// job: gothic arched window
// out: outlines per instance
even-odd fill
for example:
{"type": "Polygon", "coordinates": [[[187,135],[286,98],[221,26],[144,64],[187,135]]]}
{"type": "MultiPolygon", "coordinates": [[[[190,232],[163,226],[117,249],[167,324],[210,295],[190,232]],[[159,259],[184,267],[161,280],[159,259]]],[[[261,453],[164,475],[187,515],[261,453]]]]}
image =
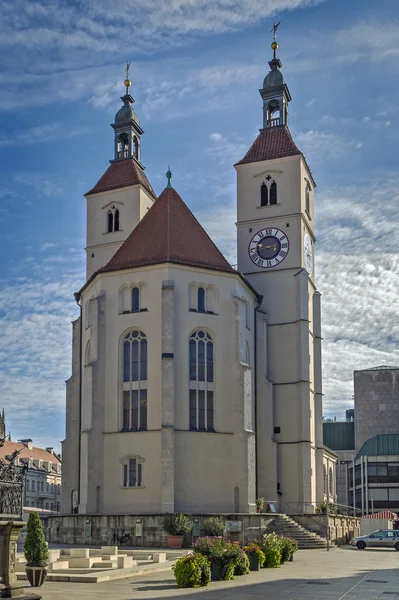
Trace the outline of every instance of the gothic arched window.
{"type": "Polygon", "coordinates": [[[268,205],[268,201],[269,191],[264,181],[261,186],[261,206],[266,206],[268,205]]]}
{"type": "Polygon", "coordinates": [[[119,210],[114,206],[113,205],[109,211],[108,210],[107,217],[107,231],[110,232],[119,231],[119,210]]]}
{"type": "Polygon", "coordinates": [[[274,180],[271,184],[270,189],[270,205],[277,204],[277,185],[275,181],[274,180]]]}
{"type": "Polygon", "coordinates": [[[209,333],[202,330],[197,330],[191,335],[189,343],[189,420],[190,430],[205,431],[214,431],[214,346],[212,338],[209,333]]]}
{"type": "Polygon", "coordinates": [[[139,312],[140,308],[140,290],[138,287],[134,287],[132,290],[131,312],[139,312]]]}
{"type": "Polygon", "coordinates": [[[147,339],[144,333],[139,330],[134,330],[125,335],[123,346],[123,430],[147,430],[147,339]]]}
{"type": "Polygon", "coordinates": [[[204,312],[206,311],[205,304],[205,292],[204,288],[200,287],[198,289],[198,312],[204,312]]]}

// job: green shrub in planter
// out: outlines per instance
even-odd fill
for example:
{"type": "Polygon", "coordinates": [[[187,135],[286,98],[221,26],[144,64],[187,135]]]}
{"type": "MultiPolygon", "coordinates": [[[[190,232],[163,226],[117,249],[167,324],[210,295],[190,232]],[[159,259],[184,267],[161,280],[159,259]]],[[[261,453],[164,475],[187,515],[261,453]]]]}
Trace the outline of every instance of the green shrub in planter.
{"type": "Polygon", "coordinates": [[[31,564],[40,565],[48,562],[48,548],[46,543],[42,525],[38,513],[31,512],[27,524],[27,530],[24,547],[24,554],[28,565],[31,564]]]}
{"type": "Polygon", "coordinates": [[[267,548],[265,554],[266,558],[265,563],[267,568],[276,568],[280,565],[281,561],[281,553],[279,549],[277,548],[269,547],[271,548],[267,548]]]}
{"type": "Polygon", "coordinates": [[[235,577],[235,570],[236,564],[232,561],[227,563],[222,567],[222,580],[233,580],[235,577]]]}
{"type": "Polygon", "coordinates": [[[164,520],[164,528],[167,533],[172,536],[175,535],[184,535],[190,531],[193,527],[193,523],[187,516],[182,513],[171,513],[165,515],[164,520]]]}
{"type": "Polygon", "coordinates": [[[189,554],[182,558],[177,560],[175,564],[172,568],[175,576],[176,582],[179,588],[193,588],[204,587],[208,585],[210,581],[210,561],[203,555],[198,553],[196,554],[189,554]]]}
{"type": "Polygon", "coordinates": [[[235,566],[234,575],[239,576],[241,576],[249,573],[250,571],[250,566],[249,559],[244,549],[240,549],[240,556],[238,561],[236,565],[235,566]]]}
{"type": "Polygon", "coordinates": [[[259,564],[262,567],[265,561],[265,554],[256,542],[251,542],[251,543],[244,547],[244,550],[248,556],[252,554],[258,557],[259,564]]]}
{"type": "Polygon", "coordinates": [[[281,536],[280,548],[281,554],[281,561],[284,562],[289,561],[291,557],[292,553],[292,548],[291,539],[281,536]]]}
{"type": "Polygon", "coordinates": [[[224,520],[217,517],[210,517],[203,522],[203,527],[205,531],[208,536],[219,536],[224,537],[226,533],[226,526],[224,520]]]}

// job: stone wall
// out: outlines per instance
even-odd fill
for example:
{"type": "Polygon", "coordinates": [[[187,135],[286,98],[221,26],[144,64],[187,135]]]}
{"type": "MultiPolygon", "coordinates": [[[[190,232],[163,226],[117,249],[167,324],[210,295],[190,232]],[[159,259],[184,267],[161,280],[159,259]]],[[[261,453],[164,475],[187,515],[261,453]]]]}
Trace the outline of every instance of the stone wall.
{"type": "MultiPolygon", "coordinates": [[[[56,515],[42,518],[47,541],[51,543],[66,544],[99,545],[109,545],[115,530],[128,532],[131,536],[134,546],[151,547],[167,547],[167,535],[163,528],[163,515],[112,515],[108,516],[92,515],[56,515]]],[[[211,515],[222,518],[227,522],[229,538],[245,543],[264,534],[274,517],[266,514],[223,514],[221,515],[211,515]]],[[[188,534],[183,542],[186,547],[192,543],[193,535],[197,537],[206,535],[203,529],[203,523],[210,515],[189,515],[194,522],[193,534],[188,534]]]]}
{"type": "MultiPolygon", "coordinates": [[[[330,515],[328,524],[330,529],[330,540],[340,545],[346,544],[352,539],[360,535],[360,518],[351,517],[339,515],[330,515]]],[[[302,515],[290,515],[291,518],[307,529],[316,533],[325,538],[327,534],[327,516],[323,514],[316,514],[308,515],[304,514],[302,515]]]]}

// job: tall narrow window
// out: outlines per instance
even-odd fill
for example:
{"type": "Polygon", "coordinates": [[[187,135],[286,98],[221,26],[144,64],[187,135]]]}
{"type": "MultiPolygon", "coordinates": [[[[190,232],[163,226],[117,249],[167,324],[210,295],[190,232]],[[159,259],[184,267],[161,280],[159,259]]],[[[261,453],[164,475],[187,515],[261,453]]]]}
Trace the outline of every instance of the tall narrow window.
{"type": "Polygon", "coordinates": [[[122,424],[123,430],[128,431],[147,430],[147,340],[145,334],[139,330],[134,330],[125,337],[123,345],[123,393],[122,424]]]}
{"type": "Polygon", "coordinates": [[[107,216],[107,231],[110,232],[119,231],[119,210],[114,207],[116,206],[112,206],[110,210],[108,211],[107,216]]]}
{"type": "Polygon", "coordinates": [[[200,330],[193,333],[190,338],[189,345],[189,375],[190,381],[189,388],[189,422],[190,430],[205,431],[214,431],[214,350],[212,337],[205,331],[200,330]]]}
{"type": "Polygon", "coordinates": [[[305,193],[305,208],[306,212],[310,217],[310,187],[308,183],[307,182],[305,193]]]}
{"type": "Polygon", "coordinates": [[[108,226],[107,228],[108,232],[112,232],[113,230],[113,214],[111,210],[109,210],[108,213],[108,226]]]}
{"type": "Polygon", "coordinates": [[[123,487],[142,487],[142,462],[136,458],[130,458],[127,462],[123,464],[123,487]]]}
{"type": "Polygon", "coordinates": [[[205,312],[205,292],[204,288],[200,287],[198,289],[198,311],[201,312],[205,312]]]}
{"type": "Polygon", "coordinates": [[[138,287],[134,287],[132,290],[132,304],[131,311],[134,312],[139,312],[140,308],[140,291],[138,287]]]}
{"type": "Polygon", "coordinates": [[[263,182],[261,186],[261,206],[267,206],[268,204],[268,196],[269,194],[268,189],[265,183],[263,182]]]}
{"type": "Polygon", "coordinates": [[[323,465],[323,482],[324,494],[328,493],[327,492],[327,474],[326,467],[327,466],[323,465]]]}
{"type": "Polygon", "coordinates": [[[333,494],[333,472],[331,466],[329,469],[329,493],[331,497],[333,494]]]}
{"type": "Polygon", "coordinates": [[[275,181],[273,181],[270,187],[270,205],[277,204],[277,185],[275,181]]]}
{"type": "Polygon", "coordinates": [[[133,141],[133,154],[136,159],[138,159],[138,141],[136,136],[134,136],[133,141]]]}

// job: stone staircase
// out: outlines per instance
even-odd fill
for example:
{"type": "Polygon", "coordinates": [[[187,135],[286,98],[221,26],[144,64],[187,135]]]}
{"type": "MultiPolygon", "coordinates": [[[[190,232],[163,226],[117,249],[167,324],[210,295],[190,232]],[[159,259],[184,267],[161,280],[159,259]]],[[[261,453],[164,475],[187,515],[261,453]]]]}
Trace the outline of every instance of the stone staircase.
{"type": "MultiPolygon", "coordinates": [[[[270,528],[278,534],[293,538],[298,542],[299,549],[322,549],[327,547],[327,539],[315,533],[310,531],[297,523],[294,519],[289,517],[290,516],[279,514],[281,515],[276,515],[270,528]]],[[[335,544],[330,541],[330,545],[332,548],[335,544]]]]}

